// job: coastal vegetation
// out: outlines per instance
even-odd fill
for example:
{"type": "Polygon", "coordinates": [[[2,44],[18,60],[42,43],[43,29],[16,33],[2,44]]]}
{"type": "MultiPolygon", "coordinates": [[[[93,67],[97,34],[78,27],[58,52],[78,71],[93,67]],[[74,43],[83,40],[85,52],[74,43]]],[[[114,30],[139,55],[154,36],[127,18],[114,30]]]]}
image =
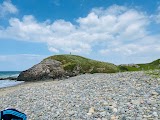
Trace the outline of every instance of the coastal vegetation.
{"type": "Polygon", "coordinates": [[[81,56],[75,55],[69,55],[65,54],[67,55],[59,55],[51,56],[43,60],[50,59],[56,60],[61,62],[65,70],[70,70],[71,72],[74,68],[74,67],[78,65],[82,67],[81,72],[82,73],[87,73],[85,72],[92,73],[100,73],[98,72],[105,73],[112,73],[117,72],[134,71],[144,71],[160,69],[160,59],[158,59],[150,63],[138,64],[127,64],[117,65],[117,66],[111,63],[98,61],[86,58],[81,56]]]}
{"type": "Polygon", "coordinates": [[[80,67],[80,73],[113,73],[118,72],[118,67],[115,65],[110,63],[98,61],[86,58],[81,56],[75,55],[54,55],[56,56],[52,56],[45,59],[45,60],[47,59],[51,59],[56,60],[61,62],[64,69],[65,70],[69,71],[73,71],[76,66],[80,67]]]}
{"type": "Polygon", "coordinates": [[[159,59],[157,60],[156,60],[150,63],[142,64],[129,64],[119,65],[118,67],[121,72],[128,71],[144,71],[151,70],[160,69],[160,59],[159,59]]]}

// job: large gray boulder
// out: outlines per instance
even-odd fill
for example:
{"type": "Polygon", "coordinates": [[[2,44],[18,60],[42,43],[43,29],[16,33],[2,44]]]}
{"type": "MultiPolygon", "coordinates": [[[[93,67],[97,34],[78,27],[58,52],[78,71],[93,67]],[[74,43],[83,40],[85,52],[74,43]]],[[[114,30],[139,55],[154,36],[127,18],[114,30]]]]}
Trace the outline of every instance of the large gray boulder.
{"type": "Polygon", "coordinates": [[[50,79],[58,79],[56,78],[60,79],[64,77],[66,77],[65,71],[64,70],[62,66],[62,63],[58,61],[50,59],[47,59],[43,61],[36,65],[35,65],[29,69],[25,71],[21,72],[17,79],[19,81],[36,81],[50,79]]]}

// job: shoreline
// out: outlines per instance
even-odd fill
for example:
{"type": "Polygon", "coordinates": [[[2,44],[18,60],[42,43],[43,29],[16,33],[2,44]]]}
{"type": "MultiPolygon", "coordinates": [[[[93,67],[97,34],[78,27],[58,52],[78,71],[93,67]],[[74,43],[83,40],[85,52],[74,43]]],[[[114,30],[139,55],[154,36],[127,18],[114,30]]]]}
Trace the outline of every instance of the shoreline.
{"type": "Polygon", "coordinates": [[[0,88],[0,97],[3,96],[7,95],[8,93],[12,93],[13,92],[24,88],[36,86],[40,84],[51,82],[55,82],[58,80],[52,81],[54,80],[45,80],[47,81],[43,81],[29,82],[25,82],[12,86],[0,88]]]}
{"type": "Polygon", "coordinates": [[[7,94],[8,93],[15,92],[13,91],[17,90],[26,85],[30,83],[22,82],[24,83],[22,83],[12,86],[0,88],[0,96],[3,96],[7,94]]]}

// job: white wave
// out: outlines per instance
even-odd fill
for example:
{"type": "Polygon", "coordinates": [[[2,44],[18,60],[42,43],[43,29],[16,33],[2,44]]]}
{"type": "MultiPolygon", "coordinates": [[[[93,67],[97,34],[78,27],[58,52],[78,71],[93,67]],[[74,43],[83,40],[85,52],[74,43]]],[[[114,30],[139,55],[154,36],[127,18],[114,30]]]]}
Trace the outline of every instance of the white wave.
{"type": "Polygon", "coordinates": [[[14,74],[12,75],[8,76],[10,77],[18,77],[20,75],[18,74],[14,74]]]}
{"type": "Polygon", "coordinates": [[[25,81],[21,81],[7,80],[0,80],[0,88],[8,87],[17,85],[23,83],[25,81]]]}

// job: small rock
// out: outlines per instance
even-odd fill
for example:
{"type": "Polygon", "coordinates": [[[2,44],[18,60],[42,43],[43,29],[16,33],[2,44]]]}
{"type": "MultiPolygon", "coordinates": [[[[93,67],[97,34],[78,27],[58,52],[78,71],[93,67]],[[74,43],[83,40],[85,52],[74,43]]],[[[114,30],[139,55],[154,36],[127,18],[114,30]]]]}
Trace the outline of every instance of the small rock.
{"type": "Polygon", "coordinates": [[[142,117],[137,117],[136,120],[142,120],[142,117]]]}
{"type": "Polygon", "coordinates": [[[57,113],[53,115],[54,118],[58,117],[60,114],[58,111],[57,113]]]}
{"type": "Polygon", "coordinates": [[[115,108],[113,108],[113,112],[116,113],[118,110],[115,108]]]}
{"type": "Polygon", "coordinates": [[[111,118],[111,120],[117,120],[117,117],[114,115],[112,115],[111,118]]]}
{"type": "Polygon", "coordinates": [[[148,118],[152,117],[152,115],[143,115],[144,118],[148,118]]]}
{"type": "Polygon", "coordinates": [[[94,113],[95,112],[94,107],[92,107],[89,109],[89,113],[94,113]]]}
{"type": "Polygon", "coordinates": [[[108,105],[108,102],[104,101],[106,102],[103,102],[104,107],[105,106],[108,105]]]}
{"type": "Polygon", "coordinates": [[[142,100],[139,102],[142,104],[145,102],[142,100]]]}
{"type": "Polygon", "coordinates": [[[121,120],[126,120],[126,117],[124,116],[122,116],[121,120]]]}
{"type": "Polygon", "coordinates": [[[102,118],[102,120],[109,120],[106,118],[102,118]]]}
{"type": "Polygon", "coordinates": [[[153,112],[153,116],[158,117],[158,116],[157,112],[153,112]]]}
{"type": "Polygon", "coordinates": [[[153,107],[153,110],[156,110],[156,107],[153,107]]]}
{"type": "Polygon", "coordinates": [[[93,107],[92,107],[88,110],[90,111],[86,114],[88,115],[92,115],[94,112],[95,111],[93,107]]]}
{"type": "Polygon", "coordinates": [[[159,87],[154,90],[159,94],[160,94],[160,87],[159,87]]]}
{"type": "Polygon", "coordinates": [[[87,113],[88,116],[89,114],[89,116],[93,114],[91,113],[87,113]]]}
{"type": "Polygon", "coordinates": [[[97,120],[101,120],[101,118],[97,118],[97,120]]]}
{"type": "Polygon", "coordinates": [[[135,105],[139,105],[140,103],[140,101],[138,100],[132,100],[132,103],[135,105]]]}
{"type": "Polygon", "coordinates": [[[112,108],[111,108],[107,106],[104,108],[107,112],[112,113],[113,112],[112,108]]]}
{"type": "Polygon", "coordinates": [[[158,93],[156,92],[152,92],[152,95],[158,95],[158,93]]]}
{"type": "Polygon", "coordinates": [[[121,114],[125,114],[127,111],[126,110],[122,108],[120,111],[121,114]]]}
{"type": "Polygon", "coordinates": [[[107,111],[104,111],[99,114],[103,117],[105,117],[107,115],[106,112],[107,111]]]}
{"type": "Polygon", "coordinates": [[[71,116],[75,114],[75,112],[74,111],[70,111],[67,113],[71,116]]]}

